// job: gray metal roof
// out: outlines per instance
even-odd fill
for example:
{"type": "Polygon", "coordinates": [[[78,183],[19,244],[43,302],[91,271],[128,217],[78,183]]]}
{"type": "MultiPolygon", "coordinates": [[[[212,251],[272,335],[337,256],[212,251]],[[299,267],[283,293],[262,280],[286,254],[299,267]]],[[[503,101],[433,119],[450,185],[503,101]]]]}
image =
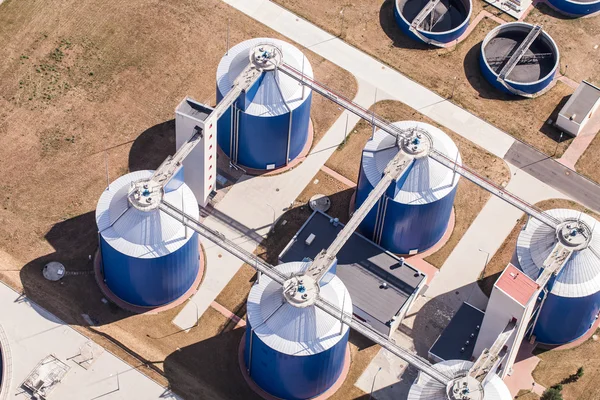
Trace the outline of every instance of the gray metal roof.
{"type": "Polygon", "coordinates": [[[429,352],[443,360],[462,360],[469,361],[472,357],[475,344],[479,332],[478,325],[480,328],[484,317],[484,312],[467,303],[463,303],[439,337],[431,348],[429,352]],[[464,345],[467,340],[471,343],[468,345],[464,345]],[[465,352],[460,351],[464,346],[465,352]],[[473,334],[473,339],[469,336],[473,334]]]}
{"type": "MultiPolygon", "coordinates": [[[[399,311],[410,297],[420,286],[424,281],[426,275],[405,263],[401,268],[399,258],[357,233],[354,233],[338,254],[338,262],[336,274],[346,286],[352,299],[355,314],[362,318],[374,328],[387,335],[389,331],[387,324],[399,311]],[[387,282],[388,288],[382,288],[382,282],[387,282]]],[[[323,249],[327,248],[333,241],[339,231],[343,228],[343,224],[338,223],[337,227],[330,223],[331,217],[319,211],[315,211],[280,255],[280,261],[285,262],[300,261],[307,257],[313,259],[323,249]],[[306,245],[305,241],[311,233],[316,235],[311,245],[306,245]]]]}
{"type": "Polygon", "coordinates": [[[574,115],[573,121],[580,124],[589,113],[597,102],[600,100],[600,88],[597,87],[588,82],[584,81],[583,80],[576,90],[561,110],[560,115],[569,118],[574,115]]]}

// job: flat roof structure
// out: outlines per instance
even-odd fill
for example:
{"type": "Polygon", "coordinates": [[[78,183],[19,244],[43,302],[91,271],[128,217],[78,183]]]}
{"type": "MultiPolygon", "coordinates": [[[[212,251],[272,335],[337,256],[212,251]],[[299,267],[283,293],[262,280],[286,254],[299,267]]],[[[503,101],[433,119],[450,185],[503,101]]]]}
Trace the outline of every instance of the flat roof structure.
{"type": "Polygon", "coordinates": [[[451,360],[461,360],[470,361],[473,355],[475,345],[484,317],[484,312],[465,302],[461,306],[440,335],[429,351],[429,356],[437,362],[451,360]],[[468,340],[469,344],[465,344],[468,340]]]}
{"type": "MultiPolygon", "coordinates": [[[[383,334],[389,335],[392,319],[405,311],[426,281],[426,276],[415,268],[401,261],[399,257],[395,256],[358,233],[354,233],[338,254],[336,274],[346,286],[352,299],[355,315],[383,334]]],[[[331,244],[344,225],[340,223],[334,224],[331,217],[319,211],[315,211],[304,224],[279,256],[281,262],[301,261],[306,258],[314,259],[317,254],[331,244]],[[309,246],[305,241],[313,234],[315,236],[309,246]]]]}
{"type": "Polygon", "coordinates": [[[576,136],[590,119],[595,112],[600,108],[600,88],[586,81],[582,81],[576,90],[571,96],[559,113],[557,120],[557,125],[566,132],[576,136]]]}
{"type": "Polygon", "coordinates": [[[497,287],[521,305],[525,307],[531,298],[536,293],[539,288],[538,284],[530,278],[522,271],[517,268],[512,264],[508,264],[507,268],[503,272],[494,285],[497,287]]]}

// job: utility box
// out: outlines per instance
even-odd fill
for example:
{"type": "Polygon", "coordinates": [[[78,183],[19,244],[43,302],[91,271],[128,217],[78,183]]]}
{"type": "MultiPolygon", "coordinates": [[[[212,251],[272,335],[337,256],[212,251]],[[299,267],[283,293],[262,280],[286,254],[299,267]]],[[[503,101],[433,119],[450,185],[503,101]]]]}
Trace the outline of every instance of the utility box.
{"type": "Polygon", "coordinates": [[[200,131],[200,140],[183,162],[184,170],[184,181],[190,188],[201,206],[205,206],[208,202],[211,194],[216,188],[217,166],[217,144],[216,140],[217,132],[217,121],[212,115],[213,108],[186,97],[178,106],[175,113],[176,145],[177,151],[191,138],[200,131]]]}
{"type": "MultiPolygon", "coordinates": [[[[600,89],[588,82],[583,81],[576,90],[559,113],[556,123],[556,126],[563,131],[573,136],[578,136],[593,116],[600,113],[600,89]]],[[[600,115],[596,116],[600,119],[600,115]]]]}

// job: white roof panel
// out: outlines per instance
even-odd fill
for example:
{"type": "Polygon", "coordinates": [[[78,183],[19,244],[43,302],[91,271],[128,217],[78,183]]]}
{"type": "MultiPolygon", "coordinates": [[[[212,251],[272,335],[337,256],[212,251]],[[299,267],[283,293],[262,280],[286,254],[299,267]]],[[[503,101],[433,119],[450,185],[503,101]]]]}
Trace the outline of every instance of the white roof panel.
{"type": "MultiPolygon", "coordinates": [[[[127,197],[131,182],[151,177],[153,171],[145,170],[130,173],[119,178],[110,184],[109,188],[103,192],[99,200],[96,211],[96,220],[101,236],[116,250],[131,257],[152,258],[163,256],[169,254],[183,246],[192,236],[193,232],[178,221],[157,209],[145,212],[130,206],[127,197]]],[[[179,189],[166,193],[163,198],[168,202],[181,208],[196,219],[199,219],[199,208],[194,195],[187,185],[183,184],[179,189]]]]}
{"type": "MultiPolygon", "coordinates": [[[[453,180],[453,171],[428,157],[423,157],[415,159],[401,189],[396,195],[394,201],[405,204],[427,204],[438,200],[444,197],[454,189],[460,180],[458,174],[453,180]]],[[[363,151],[363,169],[370,183],[373,187],[380,181],[385,168],[397,153],[398,149],[395,138],[384,131],[380,130],[375,133],[373,138],[367,142],[363,151]]],[[[413,121],[402,121],[393,123],[397,127],[408,130],[417,127],[425,130],[432,136],[434,148],[452,160],[456,160],[461,165],[461,158],[457,147],[450,137],[438,128],[425,123],[413,121]]]]}
{"type": "MultiPolygon", "coordinates": [[[[424,374],[420,373],[418,378],[412,386],[408,395],[408,400],[447,400],[447,387],[432,378],[424,374]]],[[[512,400],[510,392],[499,376],[495,375],[484,385],[484,400],[512,400]]],[[[466,375],[473,364],[472,362],[460,360],[449,360],[434,364],[435,368],[449,376],[457,378],[466,375]]]]}
{"type": "MultiPolygon", "coordinates": [[[[600,260],[589,248],[600,249],[600,228],[596,228],[597,221],[593,217],[575,210],[567,209],[554,209],[546,212],[560,220],[579,218],[590,226],[593,230],[591,241],[589,247],[574,253],[558,275],[550,293],[564,297],[584,297],[597,293],[600,289],[600,260]]],[[[532,218],[525,229],[520,234],[517,241],[517,255],[520,267],[531,279],[537,279],[543,267],[544,262],[556,244],[558,240],[554,229],[532,218]]]]}
{"type": "MultiPolygon", "coordinates": [[[[273,116],[285,114],[289,109],[293,110],[303,104],[312,91],[306,87],[303,94],[302,87],[298,82],[287,75],[278,71],[266,71],[252,102],[246,109],[247,114],[259,116],[273,116]]],[[[265,38],[255,38],[240,43],[231,48],[228,53],[221,60],[217,69],[217,83],[219,91],[224,95],[229,92],[235,80],[248,64],[250,51],[255,47],[261,44],[272,44],[281,50],[283,55],[283,62],[300,71],[304,70],[305,75],[311,78],[313,77],[313,71],[309,61],[300,50],[288,43],[277,39],[265,38]]]]}
{"type": "MultiPolygon", "coordinates": [[[[253,286],[248,297],[247,312],[249,322],[260,339],[267,345],[281,353],[298,356],[317,354],[330,348],[338,343],[349,329],[348,325],[342,325],[339,321],[323,311],[313,306],[302,308],[292,306],[284,299],[282,286],[263,275],[259,284],[253,286]]],[[[330,282],[320,288],[320,294],[324,299],[352,314],[352,301],[346,288],[338,277],[334,277],[330,282]]],[[[306,269],[310,263],[296,262],[280,264],[275,268],[286,275],[290,276],[306,269]]]]}

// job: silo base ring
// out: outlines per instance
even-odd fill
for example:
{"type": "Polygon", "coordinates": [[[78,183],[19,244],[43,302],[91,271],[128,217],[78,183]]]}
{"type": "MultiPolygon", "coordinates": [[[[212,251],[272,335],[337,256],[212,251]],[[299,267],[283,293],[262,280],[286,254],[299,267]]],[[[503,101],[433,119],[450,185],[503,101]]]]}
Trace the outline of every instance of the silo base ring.
{"type": "MultiPolygon", "coordinates": [[[[244,333],[241,339],[238,349],[238,361],[241,372],[246,382],[252,391],[265,400],[280,400],[280,399],[266,392],[255,383],[249,374],[244,361],[245,341],[246,333],[244,333]]],[[[334,395],[344,383],[348,375],[351,362],[350,346],[348,344],[346,348],[346,353],[344,359],[344,363],[342,371],[335,383],[327,390],[321,394],[308,400],[324,400],[334,395]]]]}
{"type": "Polygon", "coordinates": [[[176,307],[182,304],[197,292],[204,277],[205,265],[205,254],[203,246],[199,238],[199,244],[200,252],[198,273],[191,287],[181,296],[175,300],[162,306],[148,307],[134,305],[123,300],[113,293],[101,277],[101,255],[99,249],[96,250],[93,261],[94,275],[96,281],[103,295],[109,300],[120,308],[138,314],[156,314],[176,307]]]}

